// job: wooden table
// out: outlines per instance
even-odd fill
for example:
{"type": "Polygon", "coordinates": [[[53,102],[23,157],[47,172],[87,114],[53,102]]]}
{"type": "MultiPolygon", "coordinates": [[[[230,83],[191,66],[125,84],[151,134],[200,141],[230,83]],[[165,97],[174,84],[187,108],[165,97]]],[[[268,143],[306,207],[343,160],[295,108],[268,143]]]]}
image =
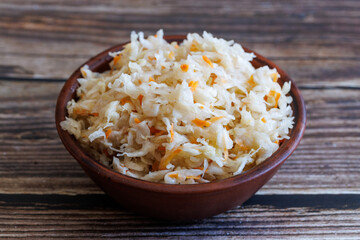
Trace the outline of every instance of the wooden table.
{"type": "Polygon", "coordinates": [[[259,2],[251,0],[241,1],[230,0],[224,1],[187,0],[177,1],[154,0],[148,1],[108,1],[64,0],[58,1],[36,0],[29,1],[11,0],[0,0],[0,238],[50,239],[55,238],[145,238],[198,239],[202,237],[212,239],[229,239],[245,237],[252,239],[273,239],[298,237],[305,239],[325,238],[330,239],[360,239],[360,233],[360,8],[360,1],[351,0],[347,1],[273,1],[259,2]],[[233,39],[273,60],[289,73],[301,89],[307,105],[308,120],[306,133],[300,146],[272,180],[244,205],[209,219],[183,224],[155,220],[129,212],[116,204],[91,181],[64,148],[57,135],[54,122],[54,111],[57,95],[67,77],[88,58],[108,47],[129,40],[130,30],[142,30],[147,34],[153,34],[158,28],[163,28],[166,34],[182,34],[206,30],[222,38],[233,39]]]}

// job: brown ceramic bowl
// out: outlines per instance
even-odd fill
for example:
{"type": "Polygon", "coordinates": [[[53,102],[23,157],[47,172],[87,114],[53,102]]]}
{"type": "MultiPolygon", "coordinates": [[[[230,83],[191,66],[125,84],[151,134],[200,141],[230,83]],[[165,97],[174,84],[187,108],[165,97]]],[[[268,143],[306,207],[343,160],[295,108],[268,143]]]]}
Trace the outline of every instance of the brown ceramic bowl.
{"type": "MultiPolygon", "coordinates": [[[[276,172],[282,164],[293,152],[302,138],[305,128],[306,115],[304,102],[299,90],[287,74],[271,61],[254,52],[257,57],[251,62],[255,68],[266,65],[272,68],[276,68],[282,77],[278,80],[280,84],[286,81],[291,81],[291,95],[293,99],[292,107],[295,118],[295,124],[290,134],[290,139],[284,141],[276,152],[267,160],[242,174],[226,179],[208,183],[188,185],[174,185],[150,182],[123,175],[101,164],[92,158],[67,131],[62,130],[59,123],[64,120],[67,115],[66,105],[69,100],[75,98],[75,91],[79,85],[77,79],[81,76],[80,67],[72,74],[63,87],[58,97],[56,109],[56,125],[58,133],[65,147],[78,162],[91,179],[111,197],[123,206],[138,213],[164,219],[186,220],[206,218],[223,212],[243,203],[258,191],[276,172]]],[[[109,69],[108,63],[113,59],[107,53],[121,50],[125,44],[120,44],[102,52],[86,62],[92,71],[101,72],[109,69]]],[[[182,42],[185,36],[168,36],[164,38],[170,42],[174,41],[182,42]]],[[[249,49],[243,48],[248,52],[253,52],[249,49]]]]}

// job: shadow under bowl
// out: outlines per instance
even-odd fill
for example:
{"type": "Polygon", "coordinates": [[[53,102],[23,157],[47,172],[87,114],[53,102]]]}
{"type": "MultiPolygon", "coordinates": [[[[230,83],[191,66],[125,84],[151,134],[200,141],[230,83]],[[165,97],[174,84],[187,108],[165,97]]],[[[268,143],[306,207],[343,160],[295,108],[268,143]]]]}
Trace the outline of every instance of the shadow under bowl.
{"type": "MultiPolygon", "coordinates": [[[[76,97],[76,90],[79,86],[77,79],[81,78],[80,67],[72,74],[63,87],[58,97],[56,108],[56,125],[58,133],[64,145],[69,152],[78,162],[91,179],[106,193],[121,205],[140,214],[162,219],[181,220],[189,220],[200,219],[216,215],[243,203],[258,191],[276,172],[283,163],[293,152],[299,143],[305,131],[306,113],[304,101],[297,86],[284,71],[271,61],[245,47],[245,52],[252,52],[257,56],[251,63],[256,68],[267,65],[271,68],[276,68],[281,76],[278,81],[281,85],[285,82],[291,82],[291,90],[289,94],[293,99],[291,106],[294,114],[294,126],[290,133],[290,139],[284,141],[273,155],[260,164],[241,174],[226,179],[208,183],[187,185],[174,185],[150,182],[130,177],[117,172],[101,164],[91,157],[80,145],[74,137],[60,127],[60,122],[64,120],[67,115],[67,102],[76,97]]],[[[92,58],[82,65],[87,64],[92,71],[103,72],[109,69],[109,62],[113,59],[107,53],[121,51],[126,43],[109,48],[92,58]]],[[[187,36],[166,36],[165,39],[169,42],[176,41],[180,44],[187,36]]]]}

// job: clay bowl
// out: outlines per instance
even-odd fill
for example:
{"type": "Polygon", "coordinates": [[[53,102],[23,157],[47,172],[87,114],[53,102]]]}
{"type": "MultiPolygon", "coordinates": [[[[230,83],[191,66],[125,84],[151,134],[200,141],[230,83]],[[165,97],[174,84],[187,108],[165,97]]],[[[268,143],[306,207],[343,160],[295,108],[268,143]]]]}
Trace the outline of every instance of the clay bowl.
{"type": "MultiPolygon", "coordinates": [[[[293,99],[292,107],[295,118],[295,124],[290,134],[290,139],[283,142],[279,148],[272,156],[262,163],[242,174],[226,179],[209,183],[189,185],[173,185],[144,181],[123,175],[97,162],[82,149],[74,137],[62,130],[59,123],[64,120],[67,115],[66,105],[68,101],[74,98],[78,84],[77,79],[81,76],[80,67],[72,74],[63,87],[58,97],[56,109],[56,125],[58,133],[67,150],[78,162],[91,179],[107,194],[124,207],[141,214],[163,219],[184,220],[200,219],[216,215],[243,203],[258,191],[276,172],[283,163],[293,152],[302,138],[305,128],[306,115],[304,102],[299,90],[287,74],[274,63],[255,52],[256,56],[252,63],[255,68],[266,65],[272,68],[276,67],[281,76],[279,80],[280,85],[286,81],[291,81],[291,95],[293,99]]],[[[97,55],[86,62],[92,71],[101,72],[109,69],[108,63],[113,59],[107,53],[121,50],[125,44],[120,44],[106,50],[97,55]]],[[[168,36],[164,38],[169,42],[176,41],[181,43],[186,36],[168,36]]],[[[248,49],[243,48],[248,52],[254,52],[248,49]]]]}

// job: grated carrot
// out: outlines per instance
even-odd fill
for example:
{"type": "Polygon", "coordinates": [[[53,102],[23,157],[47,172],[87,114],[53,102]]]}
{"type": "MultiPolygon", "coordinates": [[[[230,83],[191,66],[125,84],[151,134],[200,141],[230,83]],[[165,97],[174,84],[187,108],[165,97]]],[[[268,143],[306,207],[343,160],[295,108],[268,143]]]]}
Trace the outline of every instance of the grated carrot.
{"type": "Polygon", "coordinates": [[[142,101],[144,96],[141,94],[138,96],[138,99],[140,103],[140,105],[142,105],[142,101]]]}
{"type": "Polygon", "coordinates": [[[155,81],[153,77],[149,77],[149,82],[155,82],[155,81]]]}
{"type": "Polygon", "coordinates": [[[214,117],[208,120],[209,122],[213,123],[223,118],[224,118],[224,116],[220,116],[218,117],[214,117]]]}
{"type": "Polygon", "coordinates": [[[278,144],[279,144],[279,141],[277,140],[273,143],[278,144]]]}
{"type": "Polygon", "coordinates": [[[278,101],[281,95],[279,94],[281,93],[276,93],[275,100],[275,104],[274,108],[277,108],[278,106],[278,101]]]}
{"type": "Polygon", "coordinates": [[[200,109],[204,109],[204,106],[200,106],[200,109]]]}
{"type": "Polygon", "coordinates": [[[211,81],[210,86],[211,84],[211,86],[215,84],[215,79],[216,81],[217,75],[215,73],[211,73],[210,77],[211,81]]]}
{"type": "Polygon", "coordinates": [[[278,78],[278,73],[275,73],[271,74],[272,79],[273,77],[273,82],[277,82],[278,78]]]}
{"type": "Polygon", "coordinates": [[[200,176],[186,176],[187,179],[196,179],[194,180],[199,179],[200,179],[200,176]]]}
{"type": "Polygon", "coordinates": [[[265,117],[261,118],[261,121],[265,123],[267,122],[265,118],[263,118],[265,117]]]}
{"type": "Polygon", "coordinates": [[[107,140],[112,131],[112,129],[108,129],[105,134],[106,136],[106,138],[107,140]]]}
{"type": "Polygon", "coordinates": [[[164,70],[165,68],[165,66],[161,66],[161,69],[164,70]]]}
{"type": "Polygon", "coordinates": [[[189,136],[188,137],[188,138],[190,142],[190,143],[195,144],[197,143],[197,139],[192,135],[191,135],[189,136]]]}
{"type": "Polygon", "coordinates": [[[126,98],[123,98],[120,100],[120,104],[123,105],[127,103],[132,103],[129,97],[124,97],[126,98]]]}
{"type": "Polygon", "coordinates": [[[154,37],[157,38],[157,34],[155,34],[154,37]]]}
{"type": "Polygon", "coordinates": [[[173,142],[174,138],[174,131],[173,130],[174,126],[172,122],[170,132],[171,135],[170,142],[173,142]]]}
{"type": "Polygon", "coordinates": [[[212,68],[213,68],[213,64],[209,58],[207,56],[203,55],[202,57],[205,62],[212,68]]]}
{"type": "Polygon", "coordinates": [[[170,52],[168,55],[171,60],[174,56],[174,52],[172,51],[171,51],[170,52]]]}
{"type": "Polygon", "coordinates": [[[134,122],[137,124],[141,123],[142,121],[140,119],[136,118],[134,118],[134,122]]]}
{"type": "Polygon", "coordinates": [[[151,167],[151,171],[157,171],[159,166],[159,162],[155,160],[152,165],[151,167]]]}
{"type": "Polygon", "coordinates": [[[113,65],[116,65],[117,63],[121,58],[121,54],[120,54],[116,56],[115,56],[113,60],[113,65]]]}
{"type": "Polygon", "coordinates": [[[84,78],[88,77],[87,76],[86,72],[81,68],[81,73],[84,78]]]}
{"type": "Polygon", "coordinates": [[[178,177],[178,173],[172,173],[168,175],[170,178],[177,178],[178,177]]]}
{"type": "Polygon", "coordinates": [[[198,81],[190,81],[189,83],[189,87],[190,87],[192,92],[194,92],[196,89],[198,85],[198,81]]]}
{"type": "Polygon", "coordinates": [[[99,113],[95,112],[87,114],[90,116],[93,116],[98,117],[99,115],[99,113]]]}
{"type": "Polygon", "coordinates": [[[193,123],[199,127],[208,127],[212,124],[210,122],[206,121],[196,118],[193,120],[192,121],[193,123]]]}
{"type": "Polygon", "coordinates": [[[187,72],[189,68],[189,65],[187,64],[182,64],[180,67],[183,72],[187,72]]]}
{"type": "Polygon", "coordinates": [[[156,60],[156,57],[147,56],[149,57],[147,58],[151,61],[156,60]]]}
{"type": "Polygon", "coordinates": [[[161,160],[159,166],[159,170],[165,170],[167,165],[168,165],[175,156],[183,150],[180,148],[176,148],[178,149],[172,150],[169,154],[165,154],[165,155],[161,160]]]}
{"type": "Polygon", "coordinates": [[[194,51],[195,52],[200,50],[200,47],[198,42],[194,40],[190,48],[190,51],[194,51]]]}
{"type": "Polygon", "coordinates": [[[247,81],[249,85],[253,88],[255,87],[256,83],[254,81],[254,77],[255,76],[251,75],[248,81],[247,81]]]}

